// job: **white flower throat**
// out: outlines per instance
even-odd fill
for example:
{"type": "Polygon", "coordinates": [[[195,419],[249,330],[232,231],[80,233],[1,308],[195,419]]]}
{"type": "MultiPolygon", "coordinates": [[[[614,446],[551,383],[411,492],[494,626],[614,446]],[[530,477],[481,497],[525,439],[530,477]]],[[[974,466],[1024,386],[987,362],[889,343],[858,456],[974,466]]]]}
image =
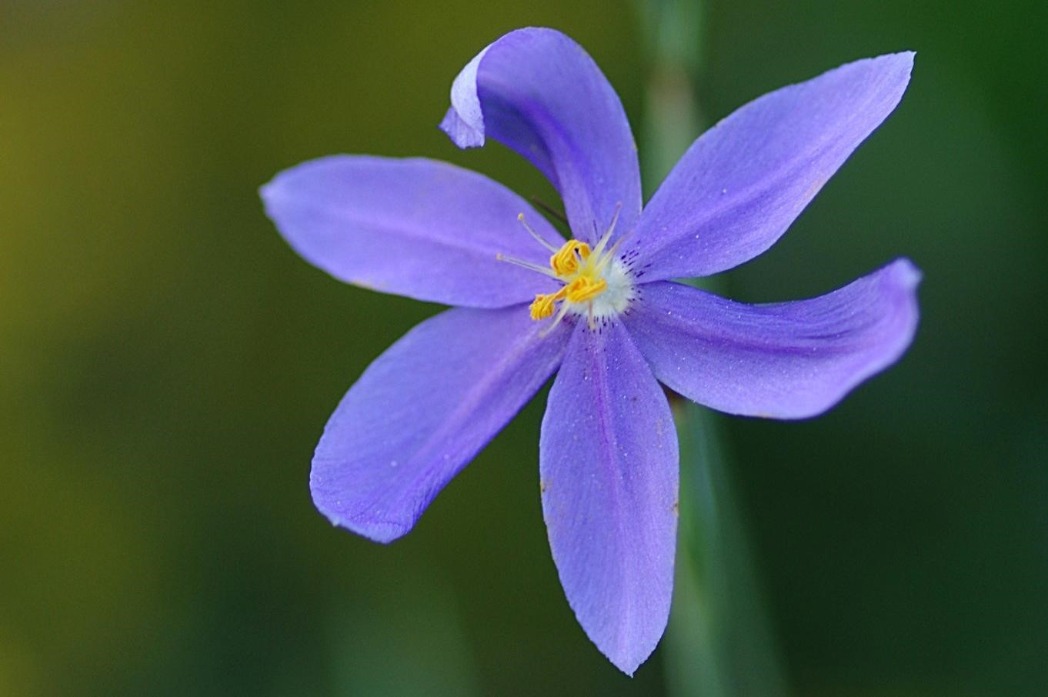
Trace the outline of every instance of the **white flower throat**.
{"type": "Polygon", "coordinates": [[[586,317],[591,328],[600,320],[619,315],[627,308],[634,295],[633,281],[628,268],[616,255],[623,239],[608,247],[615,225],[615,220],[594,247],[580,240],[570,239],[557,249],[528,226],[522,213],[517,217],[528,232],[541,244],[553,253],[547,268],[525,261],[499,255],[499,259],[525,267],[551,277],[563,284],[556,293],[538,293],[530,307],[531,318],[536,321],[554,317],[550,330],[569,314],[586,317]]]}

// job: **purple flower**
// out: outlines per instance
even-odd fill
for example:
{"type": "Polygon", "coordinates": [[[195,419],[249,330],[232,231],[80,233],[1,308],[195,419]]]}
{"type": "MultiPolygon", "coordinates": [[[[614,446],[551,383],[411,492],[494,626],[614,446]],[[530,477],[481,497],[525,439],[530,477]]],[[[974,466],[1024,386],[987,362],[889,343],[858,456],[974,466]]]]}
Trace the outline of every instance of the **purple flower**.
{"type": "Polygon", "coordinates": [[[643,210],[636,149],[621,102],[591,58],[574,41],[551,29],[514,30],[480,52],[455,79],[443,128],[459,147],[474,147],[493,137],[533,162],[560,192],[574,239],[566,240],[524,200],[482,175],[432,160],[350,156],[323,157],[283,172],[261,190],[266,210],[290,245],[306,259],[342,281],[454,307],[416,326],[368,367],[329,420],[312,461],[311,488],[316,507],[334,523],[376,541],[389,542],[409,532],[431,500],[555,373],[540,434],[541,497],[552,553],[569,603],[588,636],[615,665],[630,675],[652,652],[665,629],[671,600],[678,502],[678,446],[671,412],[659,382],[697,402],[731,414],[793,419],[821,414],[860,382],[899,359],[916,332],[918,270],[902,258],[828,295],[804,301],[756,305],[736,303],[672,280],[714,274],[751,260],[773,244],[848,156],[895,108],[909,80],[912,52],[858,61],[752,101],[697,139],[643,210]]]}

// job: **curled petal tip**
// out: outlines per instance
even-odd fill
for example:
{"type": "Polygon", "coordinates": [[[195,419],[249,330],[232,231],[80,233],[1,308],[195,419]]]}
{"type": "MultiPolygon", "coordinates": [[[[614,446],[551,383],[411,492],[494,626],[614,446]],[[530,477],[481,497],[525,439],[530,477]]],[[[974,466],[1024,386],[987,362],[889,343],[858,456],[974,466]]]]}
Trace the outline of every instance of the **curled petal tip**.
{"type": "Polygon", "coordinates": [[[490,138],[516,151],[539,169],[560,193],[575,236],[589,242],[618,215],[620,230],[631,230],[641,210],[640,179],[635,146],[621,101],[591,57],[574,40],[552,29],[524,28],[502,36],[468,62],[451,84],[451,105],[440,127],[460,148],[478,147],[490,138]]]}
{"type": "Polygon", "coordinates": [[[485,142],[483,123],[481,118],[478,123],[467,122],[453,107],[449,108],[439,127],[452,141],[455,145],[462,149],[482,147],[485,142]]]}
{"type": "Polygon", "coordinates": [[[451,106],[439,126],[459,148],[483,147],[485,140],[485,129],[483,113],[477,88],[477,74],[480,63],[489,50],[490,45],[476,55],[461,71],[453,82],[451,90],[451,106]]]}

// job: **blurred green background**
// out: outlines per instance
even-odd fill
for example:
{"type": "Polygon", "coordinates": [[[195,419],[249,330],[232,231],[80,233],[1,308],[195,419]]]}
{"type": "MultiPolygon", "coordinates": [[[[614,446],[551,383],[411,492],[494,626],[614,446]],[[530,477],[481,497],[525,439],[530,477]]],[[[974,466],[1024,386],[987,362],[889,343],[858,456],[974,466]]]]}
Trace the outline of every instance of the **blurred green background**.
{"type": "MultiPolygon", "coordinates": [[[[578,39],[605,70],[641,134],[648,69],[635,3],[586,1],[302,2],[0,0],[0,695],[279,695],[660,694],[671,689],[664,645],[631,681],[612,667],[584,637],[564,599],[548,550],[538,497],[537,440],[541,396],[440,496],[411,535],[386,548],[332,528],[312,507],[307,486],[311,450],[341,394],[385,347],[436,307],[343,286],[296,257],[263,215],[256,189],[280,169],[334,152],[431,156],[481,170],[520,192],[550,199],[549,188],[522,160],[498,147],[462,154],[437,130],[453,76],[483,45],[518,25],[553,25],[578,39]]],[[[808,78],[851,59],[908,48],[919,52],[913,82],[898,111],[839,172],[774,250],[723,278],[732,297],[755,302],[822,294],[903,254],[924,269],[922,329],[906,359],[821,418],[796,424],[722,418],[740,523],[748,535],[759,597],[789,692],[800,695],[1048,695],[1048,413],[1046,287],[1048,192],[1048,6],[1038,2],[768,0],[713,0],[705,6],[699,102],[708,123],[774,87],[808,78]]]]}

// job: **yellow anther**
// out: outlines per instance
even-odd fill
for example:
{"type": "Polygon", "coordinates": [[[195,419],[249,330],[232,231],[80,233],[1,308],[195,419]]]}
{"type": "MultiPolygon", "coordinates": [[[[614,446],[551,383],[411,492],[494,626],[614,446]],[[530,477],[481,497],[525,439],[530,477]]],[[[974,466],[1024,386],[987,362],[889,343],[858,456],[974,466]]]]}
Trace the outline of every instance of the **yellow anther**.
{"type": "Polygon", "coordinates": [[[555,329],[565,317],[585,317],[592,329],[599,322],[618,315],[626,310],[634,297],[633,278],[630,268],[630,260],[619,257],[618,250],[626,236],[620,235],[615,242],[611,242],[621,206],[617,206],[611,224],[592,248],[589,243],[574,239],[563,241],[559,247],[531,228],[522,213],[517,217],[526,231],[540,244],[552,253],[548,266],[499,254],[496,258],[539,273],[561,285],[556,293],[538,293],[528,308],[532,321],[549,320],[539,336],[544,336],[555,329]]]}
{"type": "Polygon", "coordinates": [[[564,298],[567,293],[567,288],[561,288],[557,293],[551,294],[537,294],[534,300],[530,306],[530,315],[532,320],[538,320],[547,318],[553,315],[556,302],[564,298]]]}
{"type": "Polygon", "coordinates": [[[569,301],[575,303],[582,303],[593,299],[600,295],[607,287],[607,281],[602,278],[594,278],[590,276],[580,276],[574,280],[562,290],[566,290],[566,296],[569,301]]]}
{"type": "Polygon", "coordinates": [[[552,294],[538,294],[530,306],[530,316],[532,320],[540,320],[552,316],[554,309],[554,299],[552,294]]]}
{"type": "MultiPolygon", "coordinates": [[[[595,307],[597,313],[608,313],[608,300],[598,300],[609,289],[608,270],[614,259],[615,247],[606,251],[607,240],[603,238],[594,250],[587,242],[568,240],[550,257],[550,271],[544,270],[546,274],[552,276],[563,285],[558,292],[551,294],[537,294],[530,306],[530,315],[533,320],[541,320],[554,317],[549,329],[555,327],[569,313],[588,316],[592,325],[595,307]]],[[[620,290],[616,296],[611,298],[611,311],[618,312],[624,304],[620,290]]],[[[621,270],[616,270],[611,282],[622,285],[623,275],[621,270]]]]}
{"type": "Polygon", "coordinates": [[[591,250],[587,243],[576,240],[568,240],[550,259],[550,265],[555,274],[562,277],[572,275],[578,270],[580,260],[584,260],[590,256],[591,250]]]}

